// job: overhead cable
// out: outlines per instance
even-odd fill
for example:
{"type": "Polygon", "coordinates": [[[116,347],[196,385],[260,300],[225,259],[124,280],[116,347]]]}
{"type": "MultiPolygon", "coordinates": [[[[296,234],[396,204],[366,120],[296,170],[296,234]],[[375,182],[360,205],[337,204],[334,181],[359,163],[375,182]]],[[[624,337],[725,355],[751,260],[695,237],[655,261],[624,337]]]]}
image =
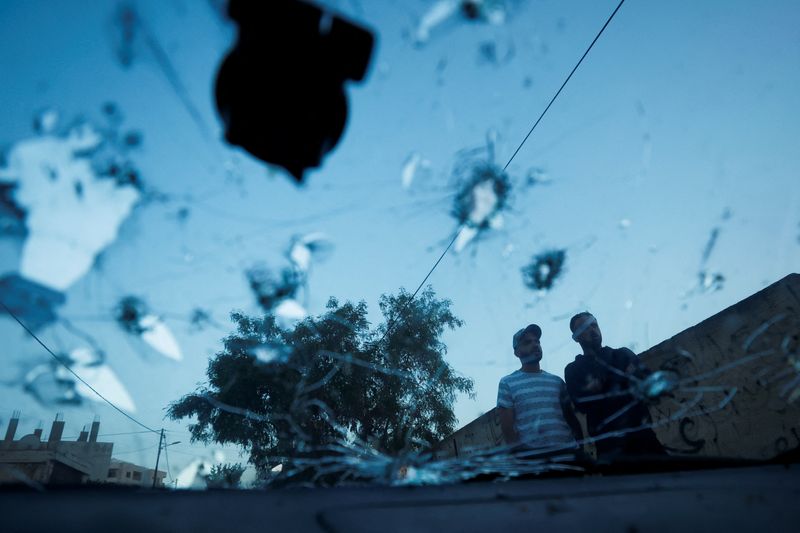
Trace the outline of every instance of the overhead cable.
{"type": "Polygon", "coordinates": [[[35,340],[60,364],[76,378],[100,398],[114,409],[127,418],[150,432],[160,434],[160,432],[146,425],[127,413],[112,402],[93,387],[79,375],[60,357],[53,352],[32,330],[28,328],[8,306],[1,300],[0,304],[11,317],[35,340]]]}
{"type": "Polygon", "coordinates": [[[609,17],[581,57],[552,98],[528,132],[509,160],[503,168],[504,172],[506,170],[515,157],[549,109],[564,88],[590,51],[623,4],[625,0],[621,0],[609,17]]]}
{"type": "MultiPolygon", "coordinates": [[[[573,75],[623,4],[625,0],[621,0],[571,71],[528,132],[503,168],[504,172],[519,152],[549,109],[560,94],[573,75]]],[[[408,306],[439,265],[445,256],[456,241],[464,226],[462,225],[457,230],[447,246],[413,293],[410,299],[407,303],[408,306]]],[[[394,323],[387,325],[386,331],[380,340],[382,341],[388,334],[394,323]]]]}

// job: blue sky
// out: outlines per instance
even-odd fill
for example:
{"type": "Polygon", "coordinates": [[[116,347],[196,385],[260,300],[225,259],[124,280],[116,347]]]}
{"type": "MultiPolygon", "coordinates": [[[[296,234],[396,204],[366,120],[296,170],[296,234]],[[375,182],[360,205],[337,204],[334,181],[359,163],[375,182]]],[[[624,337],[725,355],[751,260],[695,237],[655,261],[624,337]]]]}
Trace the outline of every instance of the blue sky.
{"type": "MultiPolygon", "coordinates": [[[[136,416],[150,425],[182,432],[182,425],[162,420],[164,407],[202,382],[208,357],[218,349],[226,328],[193,331],[185,319],[198,306],[224,325],[231,309],[257,312],[242,271],[260,261],[279,268],[292,235],[323,231],[334,245],[327,259],[312,264],[306,305],[310,313],[321,312],[329,296],[366,301],[376,313],[379,294],[417,287],[457,225],[450,215],[453,189],[452,170],[461,149],[485,146],[487,135],[496,136],[496,161],[506,161],[615,6],[616,1],[513,1],[502,25],[453,19],[434,28],[424,45],[412,42],[417,25],[434,1],[328,2],[376,31],[379,41],[366,82],[349,88],[350,120],[338,148],[298,188],[278,169],[270,169],[220,142],[221,127],[213,108],[213,77],[235,33],[206,1],[133,2],[145,26],[165,50],[207,132],[198,127],[143,38],[134,41],[132,66],[123,69],[114,52],[116,2],[0,1],[1,145],[7,150],[33,136],[32,120],[44,107],[58,109],[63,129],[79,117],[100,124],[102,103],[115,101],[124,116],[123,127],[141,130],[144,144],[130,154],[147,186],[162,193],[161,199],[138,204],[93,268],[69,287],[61,314],[96,338],[136,405],[136,416]],[[184,354],[181,361],[163,357],[104,318],[127,293],[142,296],[171,329],[184,354]],[[406,190],[401,186],[402,164],[415,152],[431,163],[406,190]],[[480,56],[484,42],[512,54],[495,65],[480,56]]],[[[446,335],[449,363],[475,381],[477,399],[460,398],[455,412],[463,424],[494,406],[498,379],[518,366],[509,346],[512,332],[533,321],[543,326],[544,369],[559,375],[578,350],[569,338],[568,317],[584,308],[596,313],[608,344],[632,346],[639,353],[788,274],[800,265],[800,9],[795,2],[646,2],[628,1],[508,169],[515,187],[504,224],[458,254],[449,253],[429,281],[440,296],[449,298],[466,326],[446,335]],[[523,285],[520,270],[533,255],[552,248],[567,249],[566,270],[549,293],[536,295],[523,285]],[[721,291],[695,291],[700,268],[725,275],[721,291]],[[543,170],[549,182],[526,187],[523,180],[531,168],[543,170]],[[720,233],[706,265],[700,261],[713,228],[720,233]]],[[[132,423],[94,401],[75,408],[41,405],[13,383],[1,389],[6,421],[12,409],[22,409],[24,431],[62,411],[74,434],[97,413],[107,432],[136,431],[132,423]]],[[[8,318],[0,318],[6,363],[2,378],[6,384],[49,357],[8,318]]],[[[66,350],[85,347],[85,341],[57,325],[41,331],[44,340],[66,350]]],[[[19,270],[20,240],[2,237],[0,267],[6,273],[19,270]]],[[[118,451],[150,446],[150,436],[118,436],[118,451]]],[[[176,469],[202,451],[184,444],[174,446],[176,469]]],[[[125,459],[149,463],[156,450],[152,448],[125,459]]]]}

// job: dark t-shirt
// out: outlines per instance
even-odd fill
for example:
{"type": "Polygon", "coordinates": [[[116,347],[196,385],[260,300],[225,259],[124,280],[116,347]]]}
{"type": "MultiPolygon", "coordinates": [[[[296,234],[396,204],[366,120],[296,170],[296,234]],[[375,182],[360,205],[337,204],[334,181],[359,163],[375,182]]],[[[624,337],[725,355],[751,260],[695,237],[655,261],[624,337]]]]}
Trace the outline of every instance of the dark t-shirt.
{"type": "Polygon", "coordinates": [[[651,373],[628,348],[613,349],[604,346],[597,357],[580,355],[565,368],[565,379],[568,391],[577,410],[586,415],[589,436],[593,437],[604,436],[595,442],[599,456],[615,453],[634,454],[664,454],[664,450],[652,429],[645,427],[652,423],[648,408],[631,393],[638,379],[642,379],[651,373]]]}

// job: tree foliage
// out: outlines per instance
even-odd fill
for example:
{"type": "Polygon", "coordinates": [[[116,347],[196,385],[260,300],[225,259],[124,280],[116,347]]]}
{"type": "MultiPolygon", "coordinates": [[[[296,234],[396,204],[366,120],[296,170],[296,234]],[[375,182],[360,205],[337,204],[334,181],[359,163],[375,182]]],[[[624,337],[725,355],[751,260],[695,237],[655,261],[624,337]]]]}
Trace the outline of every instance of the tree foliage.
{"type": "Polygon", "coordinates": [[[224,349],[210,360],[207,371],[208,383],[169,406],[169,414],[173,419],[196,418],[189,428],[195,441],[240,445],[250,453],[250,461],[263,474],[277,464],[290,465],[293,458],[321,455],[330,445],[357,442],[364,443],[382,453],[395,454],[437,442],[454,431],[456,420],[452,409],[457,393],[473,394],[472,380],[456,374],[445,360],[446,347],[441,338],[445,330],[460,327],[463,322],[452,313],[449,301],[438,299],[430,287],[414,298],[402,289],[398,295],[383,295],[379,301],[383,321],[373,329],[367,318],[367,304],[342,303],[331,297],[324,314],[301,321],[292,329],[282,329],[271,314],[254,318],[237,312],[231,315],[238,329],[224,340],[224,349]]]}
{"type": "Polygon", "coordinates": [[[214,465],[211,469],[209,474],[206,478],[207,488],[239,488],[242,475],[245,471],[245,467],[238,463],[230,463],[226,464],[214,465]]]}

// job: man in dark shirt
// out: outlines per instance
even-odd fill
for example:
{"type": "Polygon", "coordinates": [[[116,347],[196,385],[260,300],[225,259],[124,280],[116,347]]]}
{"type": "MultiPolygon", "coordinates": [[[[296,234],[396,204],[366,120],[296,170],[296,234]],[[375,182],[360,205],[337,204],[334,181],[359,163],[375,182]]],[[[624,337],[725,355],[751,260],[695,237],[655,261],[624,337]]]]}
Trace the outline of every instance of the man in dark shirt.
{"type": "Polygon", "coordinates": [[[651,373],[628,348],[615,349],[602,345],[602,334],[594,316],[585,311],[572,317],[570,324],[573,339],[582,346],[583,354],[577,356],[565,369],[566,386],[577,410],[586,415],[589,436],[594,437],[599,459],[612,458],[616,455],[660,455],[666,453],[650,426],[651,422],[649,411],[635,393],[637,384],[651,373]]]}

